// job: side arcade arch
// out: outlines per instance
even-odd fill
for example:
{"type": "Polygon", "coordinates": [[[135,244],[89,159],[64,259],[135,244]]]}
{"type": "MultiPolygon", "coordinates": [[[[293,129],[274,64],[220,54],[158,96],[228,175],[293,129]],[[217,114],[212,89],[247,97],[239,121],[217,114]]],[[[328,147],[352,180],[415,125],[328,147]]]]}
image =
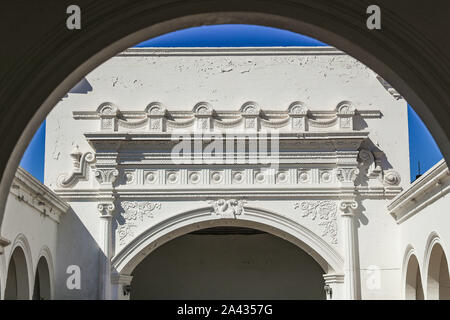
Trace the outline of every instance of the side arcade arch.
{"type": "Polygon", "coordinates": [[[447,257],[444,248],[443,244],[438,235],[433,232],[428,239],[425,253],[424,270],[427,276],[426,291],[427,300],[450,300],[450,277],[447,257]]]}
{"type": "Polygon", "coordinates": [[[9,260],[8,265],[5,289],[3,296],[5,300],[26,300],[30,299],[32,291],[31,290],[33,282],[32,275],[32,263],[30,247],[27,240],[23,234],[19,234],[14,242],[9,260]]]}
{"type": "Polygon", "coordinates": [[[423,290],[421,273],[417,257],[415,251],[412,247],[409,247],[405,256],[403,264],[403,277],[402,277],[404,300],[424,300],[424,292],[423,290]]]}
{"type": "Polygon", "coordinates": [[[34,273],[35,277],[34,282],[34,286],[32,300],[49,300],[53,299],[53,262],[50,251],[47,247],[44,247],[39,255],[38,262],[34,273]]]}

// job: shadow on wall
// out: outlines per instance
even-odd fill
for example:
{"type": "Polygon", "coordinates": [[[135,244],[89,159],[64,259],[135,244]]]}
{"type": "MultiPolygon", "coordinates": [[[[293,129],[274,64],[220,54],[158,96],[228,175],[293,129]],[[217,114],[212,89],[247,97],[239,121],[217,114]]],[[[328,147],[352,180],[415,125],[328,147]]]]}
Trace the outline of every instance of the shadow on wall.
{"type": "Polygon", "coordinates": [[[91,92],[93,89],[91,85],[85,77],[83,77],[83,79],[72,88],[64,97],[65,98],[67,98],[69,93],[86,94],[89,92],[91,92]]]}
{"type": "Polygon", "coordinates": [[[134,271],[131,286],[131,299],[325,299],[324,284],[323,276],[324,272],[313,258],[293,244],[287,241],[267,233],[258,234],[188,234],[172,240],[158,248],[143,260],[134,271]]]}
{"type": "Polygon", "coordinates": [[[55,299],[99,299],[99,294],[98,286],[99,280],[99,272],[100,268],[99,264],[101,251],[97,243],[71,208],[70,208],[67,213],[61,216],[58,230],[56,255],[55,258],[55,299]],[[67,273],[68,266],[78,266],[80,269],[80,289],[68,289],[66,284],[68,278],[74,273],[67,273]]]}

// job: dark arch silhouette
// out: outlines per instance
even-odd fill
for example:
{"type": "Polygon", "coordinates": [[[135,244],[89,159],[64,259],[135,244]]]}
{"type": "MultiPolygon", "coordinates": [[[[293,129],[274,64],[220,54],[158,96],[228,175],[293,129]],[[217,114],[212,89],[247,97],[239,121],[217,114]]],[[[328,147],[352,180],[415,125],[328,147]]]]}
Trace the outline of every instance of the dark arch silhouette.
{"type": "Polygon", "coordinates": [[[35,280],[32,300],[51,300],[51,292],[50,273],[48,263],[45,257],[42,256],[39,260],[36,270],[35,276],[35,280]]]}
{"type": "Polygon", "coordinates": [[[29,300],[29,287],[27,262],[23,251],[21,247],[16,247],[11,257],[9,264],[5,290],[4,297],[5,300],[29,300]]]}
{"type": "Polygon", "coordinates": [[[450,159],[450,128],[447,124],[450,117],[450,78],[450,53],[447,14],[450,8],[450,3],[445,0],[435,0],[432,7],[426,2],[378,0],[377,4],[382,8],[382,30],[367,30],[366,23],[367,2],[356,0],[247,0],[186,0],[180,1],[170,0],[156,1],[134,0],[81,0],[77,3],[82,9],[82,30],[68,30],[65,26],[66,8],[70,3],[62,1],[41,0],[39,4],[39,15],[34,5],[25,6],[20,2],[9,2],[8,14],[0,22],[0,29],[5,32],[2,45],[2,63],[4,67],[0,76],[0,132],[1,138],[0,173],[2,178],[0,188],[0,220],[2,220],[7,193],[16,167],[32,135],[49,111],[83,76],[101,63],[122,50],[148,38],[179,29],[204,24],[241,23],[264,25],[281,28],[311,36],[345,51],[365,64],[379,74],[398,90],[415,109],[432,133],[446,159],[450,159]]]}

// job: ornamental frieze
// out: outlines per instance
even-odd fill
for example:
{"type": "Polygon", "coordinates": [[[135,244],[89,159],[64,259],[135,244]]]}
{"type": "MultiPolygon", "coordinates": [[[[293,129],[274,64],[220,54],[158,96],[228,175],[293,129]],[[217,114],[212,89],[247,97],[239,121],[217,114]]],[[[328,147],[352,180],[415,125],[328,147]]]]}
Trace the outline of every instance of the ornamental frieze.
{"type": "Polygon", "coordinates": [[[73,111],[74,118],[80,120],[100,120],[99,131],[84,133],[86,139],[95,152],[83,154],[78,151],[72,153],[73,167],[72,174],[64,176],[58,181],[61,188],[71,188],[80,180],[86,180],[93,175],[96,179],[92,185],[82,184],[82,188],[113,189],[118,192],[142,191],[151,194],[162,193],[156,189],[194,188],[249,187],[271,191],[279,189],[301,192],[311,191],[319,186],[326,188],[326,194],[331,194],[350,187],[360,188],[362,193],[378,196],[393,196],[400,191],[400,176],[395,171],[384,168],[377,153],[362,147],[369,139],[369,132],[353,125],[365,118],[381,118],[381,113],[376,110],[358,109],[351,101],[342,101],[332,110],[312,110],[302,101],[293,101],[285,111],[264,110],[256,102],[248,101],[235,111],[215,110],[209,102],[198,102],[191,111],[169,111],[161,102],[150,103],[144,111],[120,111],[117,106],[109,102],[101,104],[96,111],[73,111]],[[263,128],[284,129],[274,135],[265,135],[263,128]],[[183,128],[189,134],[173,137],[175,128],[183,128]],[[258,151],[250,152],[250,141],[258,140],[258,151]],[[228,129],[232,132],[249,131],[235,136],[223,133],[228,129]],[[265,149],[261,150],[261,141],[266,141],[265,149]],[[90,167],[88,163],[96,159],[96,163],[90,167]],[[226,149],[231,144],[234,150],[226,149]],[[198,150],[190,147],[200,146],[198,150]]]}
{"type": "Polygon", "coordinates": [[[380,118],[382,113],[378,110],[368,110],[364,107],[359,111],[351,101],[342,101],[332,110],[325,110],[317,111],[309,109],[306,104],[300,101],[295,101],[290,104],[286,111],[274,111],[264,110],[254,101],[245,102],[237,111],[222,111],[214,110],[213,106],[207,102],[198,102],[191,111],[169,111],[161,102],[151,102],[144,111],[121,111],[113,103],[107,102],[100,105],[96,111],[73,111],[73,119],[100,119],[100,131],[119,131],[123,129],[145,129],[151,132],[167,132],[177,128],[189,128],[193,130],[208,131],[216,129],[235,128],[252,131],[259,131],[265,128],[283,128],[300,131],[309,131],[309,127],[322,128],[327,128],[335,130],[353,131],[356,114],[363,118],[380,118]]]}

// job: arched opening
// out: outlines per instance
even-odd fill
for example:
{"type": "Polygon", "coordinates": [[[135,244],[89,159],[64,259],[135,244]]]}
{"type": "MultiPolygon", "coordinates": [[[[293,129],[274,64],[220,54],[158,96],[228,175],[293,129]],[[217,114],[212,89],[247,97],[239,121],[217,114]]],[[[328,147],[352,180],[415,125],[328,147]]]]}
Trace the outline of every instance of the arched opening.
{"type": "Polygon", "coordinates": [[[38,264],[36,271],[34,287],[33,294],[33,300],[51,300],[51,291],[50,274],[48,265],[47,261],[45,257],[41,257],[38,264]]]}
{"type": "Polygon", "coordinates": [[[23,250],[19,247],[17,247],[12,254],[8,269],[4,298],[6,300],[29,300],[29,290],[28,271],[26,259],[23,250]]]}
{"type": "Polygon", "coordinates": [[[424,300],[424,295],[422,286],[421,275],[419,267],[418,261],[415,255],[410,255],[407,266],[406,275],[405,298],[408,300],[424,300]]]}
{"type": "Polygon", "coordinates": [[[325,299],[323,269],[310,255],[293,244],[271,234],[250,228],[228,227],[216,227],[193,232],[176,238],[166,243],[151,253],[134,269],[131,285],[131,299],[325,299]]]}
{"type": "Polygon", "coordinates": [[[143,259],[162,245],[175,238],[203,229],[218,227],[234,227],[254,229],[269,233],[277,237],[290,242],[311,256],[327,274],[343,274],[343,257],[322,238],[300,224],[288,218],[273,212],[251,207],[246,207],[246,214],[238,219],[223,219],[212,216],[209,208],[203,208],[184,212],[175,216],[171,219],[167,220],[148,229],[139,235],[131,242],[118,252],[111,261],[113,268],[120,275],[130,275],[143,259]]]}
{"type": "Polygon", "coordinates": [[[430,255],[428,267],[427,288],[427,299],[432,300],[450,300],[450,280],[449,275],[448,262],[442,247],[439,243],[435,243],[433,247],[430,255]]]}

